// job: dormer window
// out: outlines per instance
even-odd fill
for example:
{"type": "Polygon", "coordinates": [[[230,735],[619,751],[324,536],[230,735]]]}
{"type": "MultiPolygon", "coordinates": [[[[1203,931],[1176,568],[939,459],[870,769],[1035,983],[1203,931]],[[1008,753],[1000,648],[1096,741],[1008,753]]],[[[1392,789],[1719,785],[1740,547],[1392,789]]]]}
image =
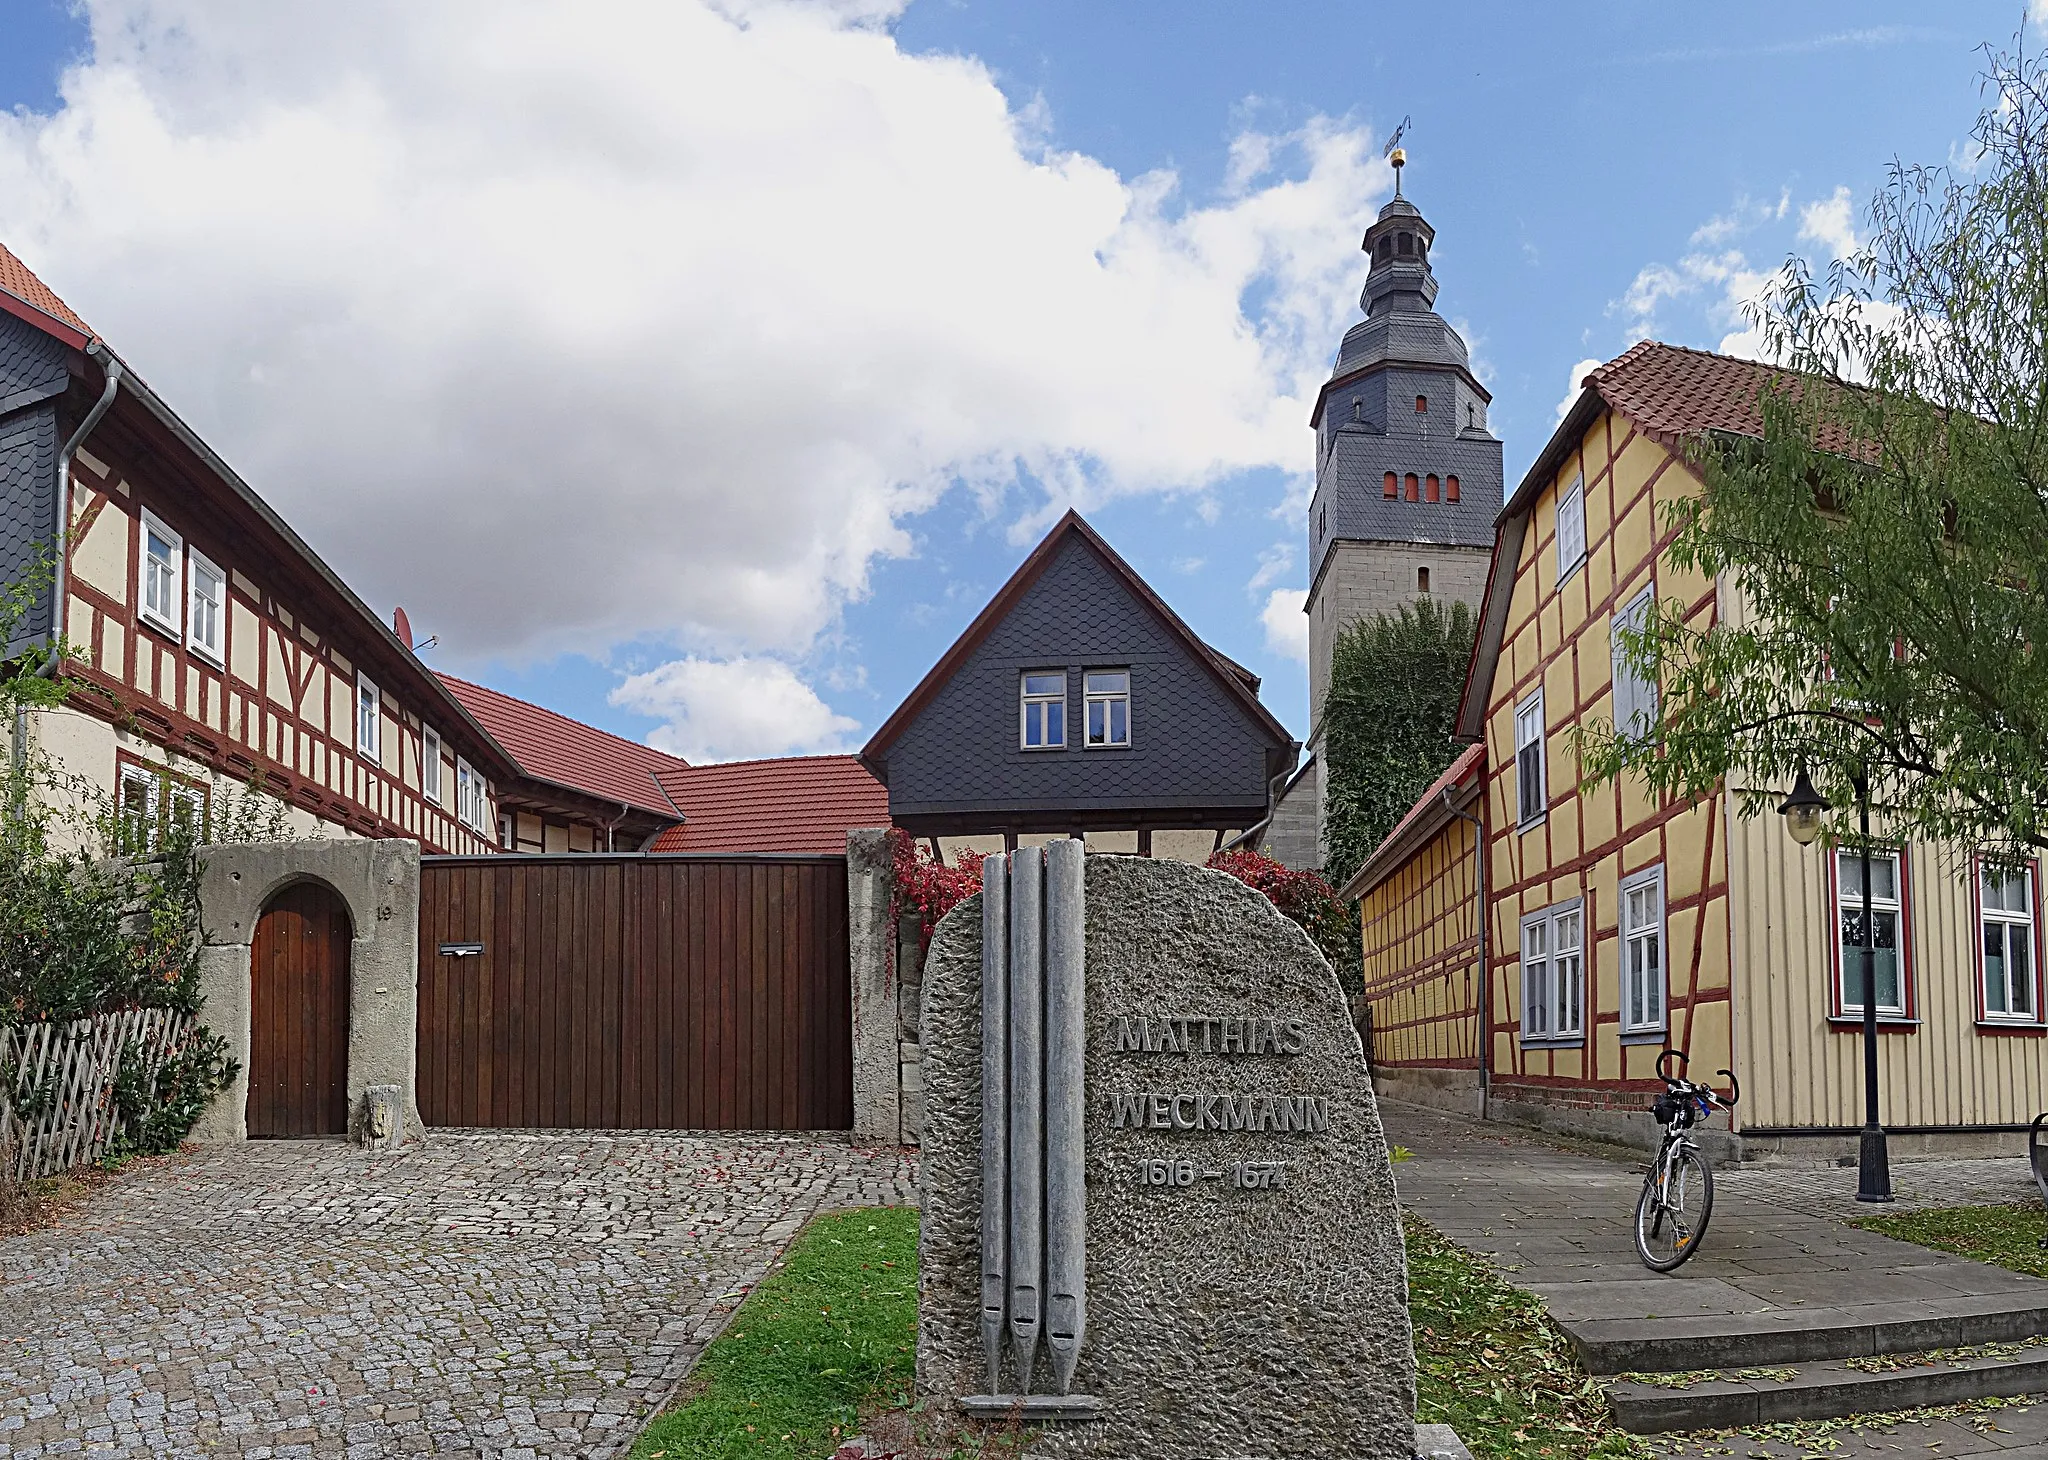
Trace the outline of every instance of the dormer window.
{"type": "Polygon", "coordinates": [[[1128,670],[1089,671],[1084,676],[1084,688],[1086,723],[1086,747],[1091,748],[1129,747],[1130,742],[1130,676],[1128,670]]]}
{"type": "Polygon", "coordinates": [[[1064,747],[1064,705],[1066,678],[1064,671],[1028,672],[1021,677],[1021,748],[1026,749],[1058,749],[1064,747]]]}
{"type": "Polygon", "coordinates": [[[1415,405],[1414,409],[1417,414],[1425,414],[1428,409],[1428,400],[1426,395],[1419,395],[1415,397],[1415,405]]]}

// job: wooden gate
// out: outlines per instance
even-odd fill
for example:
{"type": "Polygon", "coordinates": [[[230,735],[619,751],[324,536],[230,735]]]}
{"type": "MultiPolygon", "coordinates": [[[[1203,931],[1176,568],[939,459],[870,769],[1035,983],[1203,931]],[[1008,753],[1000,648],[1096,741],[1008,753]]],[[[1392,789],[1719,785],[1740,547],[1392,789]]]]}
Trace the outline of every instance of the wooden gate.
{"type": "Polygon", "coordinates": [[[657,856],[627,855],[424,857],[422,865],[417,1093],[422,1116],[430,1126],[609,1129],[845,1129],[851,1127],[851,1013],[846,866],[841,856],[657,856]]]}
{"type": "Polygon", "coordinates": [[[344,901],[327,886],[299,882],[272,897],[257,922],[251,954],[251,1036],[246,1121],[251,1138],[346,1134],[351,920],[344,901]]]}

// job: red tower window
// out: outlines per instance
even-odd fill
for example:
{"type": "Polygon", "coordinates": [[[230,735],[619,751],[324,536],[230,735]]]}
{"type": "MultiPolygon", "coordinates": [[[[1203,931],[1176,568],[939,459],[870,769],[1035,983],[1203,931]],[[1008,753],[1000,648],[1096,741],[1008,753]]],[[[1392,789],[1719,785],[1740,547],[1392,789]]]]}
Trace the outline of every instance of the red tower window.
{"type": "Polygon", "coordinates": [[[1435,474],[1430,474],[1426,477],[1425,488],[1426,500],[1433,503],[1440,500],[1440,478],[1435,474]]]}
{"type": "Polygon", "coordinates": [[[1458,502],[1460,498],[1459,478],[1455,475],[1449,475],[1446,480],[1446,499],[1450,502],[1458,502]]]}
{"type": "Polygon", "coordinates": [[[1418,414],[1426,413],[1428,406],[1427,396],[1423,395],[1418,395],[1415,399],[1415,412],[1418,414]]]}
{"type": "Polygon", "coordinates": [[[1386,499],[1394,499],[1398,496],[1399,488],[1398,479],[1396,473],[1390,471],[1384,474],[1383,495],[1386,499]]]}
{"type": "Polygon", "coordinates": [[[1413,473],[1405,474],[1404,482],[1405,490],[1405,499],[1410,502],[1415,502],[1419,500],[1419,480],[1417,475],[1413,473]]]}

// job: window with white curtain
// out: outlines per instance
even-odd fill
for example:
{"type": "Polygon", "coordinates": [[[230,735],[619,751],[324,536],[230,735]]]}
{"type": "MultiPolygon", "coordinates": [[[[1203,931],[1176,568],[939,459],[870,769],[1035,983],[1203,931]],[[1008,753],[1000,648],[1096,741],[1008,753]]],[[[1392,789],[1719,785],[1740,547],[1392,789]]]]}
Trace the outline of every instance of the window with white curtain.
{"type": "Polygon", "coordinates": [[[1639,632],[1648,624],[1654,596],[1654,586],[1646,586],[1612,617],[1610,624],[1612,679],[1613,724],[1618,734],[1634,738],[1643,736],[1655,722],[1657,710],[1657,687],[1654,680],[1641,672],[1625,652],[1623,630],[1639,632]]]}
{"type": "Polygon", "coordinates": [[[1621,920],[1621,1027],[1623,1033],[1653,1032],[1666,1028],[1665,891],[1663,867],[1659,866],[1623,878],[1619,889],[1621,920]]]}
{"type": "Polygon", "coordinates": [[[146,509],[141,513],[142,525],[139,548],[139,615],[142,620],[177,636],[182,634],[183,538],[146,509]]]}
{"type": "Polygon", "coordinates": [[[1558,501],[1556,528],[1557,577],[1560,585],[1571,576],[1584,561],[1587,555],[1583,475],[1577,477],[1558,501]]]}
{"type": "Polygon", "coordinates": [[[190,581],[186,633],[187,647],[218,667],[224,665],[224,641],[226,618],[226,576],[220,568],[195,549],[189,553],[190,581]]]}
{"type": "Polygon", "coordinates": [[[1981,972],[1985,1018],[2030,1023],[2039,1020],[2035,935],[2033,864],[2016,865],[1982,862],[1979,867],[1981,972]]]}
{"type": "Polygon", "coordinates": [[[1547,908],[1525,919],[1522,926],[1523,1038],[1527,1041],[1569,1041],[1583,1038],[1583,903],[1579,898],[1547,908]]]}

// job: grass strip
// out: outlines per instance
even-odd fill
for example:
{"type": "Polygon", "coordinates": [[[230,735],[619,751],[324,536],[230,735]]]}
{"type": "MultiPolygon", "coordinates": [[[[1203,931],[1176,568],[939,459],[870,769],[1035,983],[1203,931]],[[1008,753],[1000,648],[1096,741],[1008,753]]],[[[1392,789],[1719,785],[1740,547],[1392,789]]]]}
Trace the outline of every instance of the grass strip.
{"type": "Polygon", "coordinates": [[[2048,1279],[2048,1209],[2029,1205],[2000,1205],[1925,1209],[1856,1219],[1855,1225],[1894,1238],[2034,1276],[2048,1279]]]}
{"type": "Polygon", "coordinates": [[[914,1370],[918,1212],[909,1208],[871,1208],[816,1217],[797,1238],[780,1264],[749,1295],[724,1333],[708,1348],[678,1404],[653,1420],[631,1453],[638,1460],[817,1460],[857,1433],[863,1412],[909,1404],[914,1370]]]}
{"type": "Polygon", "coordinates": [[[1551,1457],[1568,1460],[1630,1456],[1648,1453],[1641,1443],[1615,1427],[1603,1390],[1580,1367],[1565,1335],[1548,1317],[1539,1298],[1508,1284],[1488,1264],[1464,1251],[1419,1217],[1405,1214],[1411,1316],[1416,1349],[1419,1423],[1449,1423],[1476,1457],[1551,1457]]]}

